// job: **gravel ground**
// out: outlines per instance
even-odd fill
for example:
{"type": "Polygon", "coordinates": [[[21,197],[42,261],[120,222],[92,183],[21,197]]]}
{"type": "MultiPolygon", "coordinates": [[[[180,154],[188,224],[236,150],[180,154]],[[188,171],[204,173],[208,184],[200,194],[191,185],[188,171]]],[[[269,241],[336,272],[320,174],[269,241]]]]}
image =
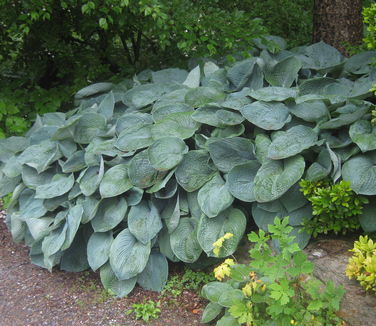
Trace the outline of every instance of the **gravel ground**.
{"type": "Polygon", "coordinates": [[[162,300],[160,318],[147,323],[136,320],[131,316],[126,315],[125,312],[130,309],[132,304],[141,302],[147,299],[157,300],[158,294],[137,287],[127,298],[120,299],[109,297],[103,289],[97,274],[91,272],[75,273],[64,272],[54,269],[52,273],[31,264],[28,255],[28,249],[24,245],[13,243],[9,233],[3,221],[4,212],[0,212],[0,326],[77,326],[81,325],[90,326],[139,326],[143,325],[158,326],[189,326],[198,325],[203,307],[205,303],[194,293],[185,290],[178,299],[166,298],[162,300]]]}

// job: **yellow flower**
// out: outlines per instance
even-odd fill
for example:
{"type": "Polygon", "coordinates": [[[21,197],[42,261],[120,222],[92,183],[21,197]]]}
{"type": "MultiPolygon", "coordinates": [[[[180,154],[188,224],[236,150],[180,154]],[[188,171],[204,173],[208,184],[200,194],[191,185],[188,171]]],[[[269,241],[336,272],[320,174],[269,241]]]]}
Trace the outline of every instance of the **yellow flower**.
{"type": "Polygon", "coordinates": [[[214,269],[214,275],[217,280],[222,281],[226,276],[230,276],[231,272],[231,269],[229,265],[224,263],[214,269]]]}
{"type": "Polygon", "coordinates": [[[247,297],[251,297],[253,292],[252,285],[251,283],[247,283],[242,289],[243,294],[247,297]]]}
{"type": "Polygon", "coordinates": [[[213,252],[215,256],[219,256],[220,252],[221,247],[222,248],[224,241],[229,239],[233,237],[234,235],[231,233],[226,233],[225,235],[216,240],[213,244],[213,252]]]}

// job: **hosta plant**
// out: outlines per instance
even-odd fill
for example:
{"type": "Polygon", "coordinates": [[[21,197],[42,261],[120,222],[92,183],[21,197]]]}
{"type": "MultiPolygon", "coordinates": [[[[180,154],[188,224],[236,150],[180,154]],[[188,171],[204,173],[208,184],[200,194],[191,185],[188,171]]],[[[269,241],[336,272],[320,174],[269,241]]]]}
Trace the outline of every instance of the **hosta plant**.
{"type": "Polygon", "coordinates": [[[300,247],[304,247],[310,239],[309,232],[300,232],[302,221],[312,219],[312,206],[299,190],[299,181],[303,178],[315,181],[330,177],[335,182],[342,178],[349,182],[354,192],[370,199],[359,219],[364,231],[375,231],[376,187],[374,164],[376,160],[376,129],[372,127],[370,109],[374,96],[369,90],[375,81],[376,71],[370,64],[376,52],[366,52],[347,59],[324,42],[286,51],[283,40],[273,38],[282,50],[270,52],[262,43],[252,52],[255,56],[226,67],[208,60],[189,71],[172,68],[156,71],[147,70],[118,84],[100,83],[86,87],[75,95],[76,107],[66,113],[49,113],[39,116],[24,137],[12,137],[0,140],[0,197],[13,192],[12,201],[8,209],[7,224],[15,241],[24,241],[30,248],[31,262],[50,270],[55,266],[67,271],[98,270],[104,287],[120,296],[127,295],[137,283],[147,289],[161,291],[168,277],[168,261],[181,261],[193,268],[201,268],[216,261],[213,243],[229,232],[232,236],[224,241],[218,257],[223,258],[234,253],[250,218],[263,230],[277,217],[290,216],[291,231],[300,247]]]}
{"type": "Polygon", "coordinates": [[[349,260],[346,270],[346,275],[351,279],[356,279],[365,290],[371,292],[376,293],[376,243],[371,239],[367,236],[360,236],[358,241],[355,241],[354,248],[350,250],[354,254],[349,260]]]}
{"type": "Polygon", "coordinates": [[[215,269],[215,276],[221,282],[211,282],[203,287],[202,294],[209,302],[203,313],[202,322],[210,322],[217,319],[216,326],[234,326],[241,325],[254,326],[323,325],[343,325],[341,320],[336,316],[344,291],[342,287],[337,288],[332,282],[328,282],[326,286],[312,276],[313,268],[313,263],[309,262],[305,254],[294,241],[294,236],[289,236],[292,229],[288,224],[288,216],[282,220],[275,218],[274,225],[268,225],[269,235],[262,230],[257,233],[253,232],[247,238],[256,245],[249,252],[251,260],[249,264],[236,264],[233,259],[228,259],[215,269]],[[279,249],[278,253],[274,254],[269,240],[277,241],[279,249]]]}

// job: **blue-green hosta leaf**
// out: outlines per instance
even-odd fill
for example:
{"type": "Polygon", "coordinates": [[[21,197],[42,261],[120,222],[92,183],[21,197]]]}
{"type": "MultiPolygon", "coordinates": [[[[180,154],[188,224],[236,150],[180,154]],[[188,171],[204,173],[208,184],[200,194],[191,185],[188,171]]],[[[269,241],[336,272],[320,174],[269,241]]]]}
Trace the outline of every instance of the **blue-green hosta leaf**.
{"type": "Polygon", "coordinates": [[[147,113],[133,112],[131,113],[126,113],[119,118],[116,123],[116,132],[118,135],[122,132],[126,130],[131,131],[136,131],[142,127],[153,124],[153,120],[151,115],[147,113]]]}
{"type": "Polygon", "coordinates": [[[145,268],[142,272],[138,277],[137,281],[140,286],[145,289],[148,290],[160,292],[162,291],[167,282],[168,276],[168,264],[167,260],[165,256],[161,254],[156,252],[156,253],[152,252],[150,256],[147,264],[145,268]]]}
{"type": "Polygon", "coordinates": [[[178,262],[180,261],[175,255],[172,250],[170,240],[170,236],[168,232],[167,228],[163,228],[158,235],[158,243],[160,250],[161,253],[165,256],[171,261],[174,262],[178,262]]]}
{"type": "Polygon", "coordinates": [[[68,199],[68,193],[65,194],[57,197],[56,197],[48,199],[44,199],[44,206],[47,210],[51,212],[61,207],[67,208],[69,206],[68,199]]]}
{"type": "Polygon", "coordinates": [[[91,224],[95,232],[106,232],[111,230],[117,226],[125,217],[127,212],[128,206],[125,198],[110,198],[102,200],[96,213],[94,218],[91,220],[91,224]]]}
{"type": "Polygon", "coordinates": [[[246,84],[250,78],[254,69],[256,62],[256,58],[251,58],[236,63],[229,69],[227,73],[227,77],[234,86],[236,90],[239,90],[243,88],[246,84]]]}
{"type": "Polygon", "coordinates": [[[208,153],[202,150],[197,150],[193,151],[189,151],[184,157],[182,161],[177,168],[175,173],[176,179],[179,184],[182,188],[188,192],[192,192],[202,187],[205,183],[211,179],[215,172],[210,168],[208,164],[210,157],[208,153]]]}
{"type": "Polygon", "coordinates": [[[60,227],[54,230],[48,235],[43,239],[42,246],[42,250],[45,257],[49,257],[57,253],[60,249],[64,243],[66,236],[67,227],[68,227],[66,223],[61,225],[60,226],[60,227]]]}
{"type": "Polygon", "coordinates": [[[172,181],[171,180],[175,172],[175,169],[174,169],[170,171],[169,172],[164,178],[159,180],[150,188],[145,192],[150,193],[155,193],[159,191],[164,189],[168,192],[173,191],[174,186],[172,181]]]}
{"type": "Polygon", "coordinates": [[[311,128],[302,125],[298,125],[291,128],[286,131],[281,131],[273,140],[268,149],[268,158],[275,160],[283,159],[294,156],[300,153],[304,150],[313,146],[317,143],[318,137],[317,133],[311,128]]]}
{"type": "Polygon", "coordinates": [[[197,234],[197,238],[200,245],[207,255],[212,257],[216,257],[213,252],[213,243],[228,232],[234,235],[229,239],[225,240],[221,249],[218,257],[226,257],[233,254],[237,248],[238,245],[244,234],[247,222],[245,216],[239,209],[229,208],[229,209],[221,213],[214,218],[209,218],[204,215],[201,216],[198,227],[197,234]]]}
{"type": "Polygon", "coordinates": [[[227,74],[225,69],[223,68],[217,70],[209,75],[206,75],[201,81],[202,86],[207,87],[211,87],[216,88],[222,90],[226,90],[228,89],[228,85],[229,83],[227,79],[227,74]]]}
{"type": "Polygon", "coordinates": [[[60,268],[65,271],[72,272],[80,272],[85,270],[89,268],[89,265],[87,259],[87,243],[82,228],[78,232],[78,233],[73,242],[69,248],[63,252],[61,259],[60,268]]]}
{"type": "Polygon", "coordinates": [[[268,155],[268,149],[271,143],[271,141],[269,137],[265,134],[261,134],[256,135],[255,142],[255,155],[258,161],[262,164],[267,161],[269,160],[268,155]]]}
{"type": "Polygon", "coordinates": [[[146,125],[136,130],[132,129],[126,129],[121,132],[115,144],[116,148],[120,149],[122,151],[133,151],[150,146],[153,142],[152,134],[151,130],[152,130],[150,125],[146,125]]]}
{"type": "MultiPolygon", "coordinates": [[[[218,302],[220,298],[223,293],[228,292],[234,289],[230,284],[214,281],[216,282],[211,282],[205,285],[202,289],[201,294],[203,297],[211,302],[218,303],[218,302]]],[[[223,324],[223,326],[227,326],[229,324],[223,324]]]]}
{"type": "Polygon", "coordinates": [[[376,230],[376,205],[373,197],[370,201],[370,203],[364,206],[362,214],[359,215],[359,221],[361,225],[364,232],[375,232],[376,230]]]}
{"type": "Polygon", "coordinates": [[[332,163],[329,152],[327,149],[323,148],[320,152],[318,156],[316,161],[307,169],[305,179],[312,181],[317,181],[322,179],[328,176],[330,173],[332,169],[332,163]]]}
{"type": "Polygon", "coordinates": [[[256,90],[252,90],[249,92],[249,96],[259,101],[263,101],[267,102],[274,101],[283,101],[290,98],[295,98],[298,94],[297,90],[291,88],[277,87],[265,87],[256,90]]]}
{"type": "Polygon", "coordinates": [[[304,68],[306,68],[318,70],[322,70],[334,67],[344,62],[344,58],[342,54],[338,50],[331,46],[323,42],[319,42],[311,45],[305,48],[305,52],[308,57],[311,61],[311,64],[305,64],[304,68]]]}
{"type": "Polygon", "coordinates": [[[353,143],[351,139],[347,130],[343,129],[338,129],[340,130],[326,131],[321,131],[320,134],[320,139],[326,140],[325,141],[330,147],[334,149],[347,147],[353,143]]]}
{"type": "Polygon", "coordinates": [[[171,114],[175,113],[188,112],[192,112],[193,108],[188,105],[184,103],[174,103],[172,102],[158,107],[152,111],[152,115],[155,122],[162,120],[166,118],[171,114]]]}
{"type": "Polygon", "coordinates": [[[160,98],[165,91],[165,89],[162,85],[158,84],[146,84],[134,87],[126,92],[123,97],[122,101],[128,106],[137,108],[141,108],[151,104],[160,98]]]}
{"type": "Polygon", "coordinates": [[[221,103],[222,107],[238,111],[244,106],[248,105],[248,104],[252,103],[252,100],[248,97],[247,96],[249,92],[249,88],[244,88],[243,90],[239,92],[231,93],[227,96],[225,101],[221,103]]]}
{"type": "Polygon", "coordinates": [[[99,164],[101,155],[107,155],[105,156],[116,157],[117,155],[121,155],[125,154],[123,153],[114,147],[115,141],[115,139],[111,139],[105,140],[99,138],[95,138],[85,149],[85,163],[89,166],[94,166],[99,164]]]}
{"type": "Polygon", "coordinates": [[[238,125],[244,121],[244,119],[239,113],[224,109],[218,106],[208,105],[196,109],[191,118],[198,122],[216,127],[223,127],[235,125],[238,125]]]}
{"type": "Polygon", "coordinates": [[[215,88],[211,87],[200,87],[189,90],[186,94],[185,97],[185,102],[192,107],[196,108],[199,107],[203,106],[207,104],[216,102],[220,102],[224,100],[226,96],[225,93],[215,88]]]}
{"type": "Polygon", "coordinates": [[[25,220],[29,218],[39,218],[43,216],[47,213],[47,209],[44,207],[42,199],[35,199],[35,192],[29,189],[25,189],[20,195],[18,199],[19,204],[19,208],[20,218],[21,218],[25,220]]]}
{"type": "Polygon", "coordinates": [[[321,120],[329,118],[329,112],[327,107],[323,101],[318,100],[314,100],[298,104],[289,104],[288,107],[289,111],[295,116],[306,121],[311,122],[317,122],[321,120]]]}
{"type": "Polygon", "coordinates": [[[68,175],[58,174],[52,178],[52,179],[50,183],[42,185],[36,187],[36,193],[35,198],[39,198],[44,199],[52,198],[60,196],[70,191],[73,186],[74,182],[75,182],[73,174],[68,175]]]}
{"type": "Polygon", "coordinates": [[[84,89],[79,90],[75,95],[75,99],[80,99],[98,94],[110,91],[112,89],[113,85],[112,83],[107,82],[104,82],[100,83],[96,83],[83,88],[84,89]]]}
{"type": "Polygon", "coordinates": [[[231,137],[233,138],[221,139],[209,143],[208,147],[210,155],[214,163],[219,170],[223,172],[228,172],[235,166],[249,161],[250,160],[255,159],[254,154],[254,147],[250,140],[245,138],[235,137],[231,137]]]}
{"type": "Polygon", "coordinates": [[[14,191],[14,190],[21,180],[21,176],[13,177],[15,178],[10,178],[4,175],[3,175],[0,180],[0,197],[2,197],[14,191]]]}
{"type": "Polygon", "coordinates": [[[162,223],[157,208],[150,202],[143,200],[137,206],[132,206],[129,212],[128,217],[128,226],[129,230],[132,234],[138,241],[146,245],[155,237],[162,228],[162,223]]]}
{"type": "Polygon", "coordinates": [[[108,261],[110,252],[110,248],[113,241],[113,235],[111,230],[107,232],[95,232],[90,236],[87,247],[87,252],[88,262],[92,270],[95,271],[102,266],[108,261]]]}
{"type": "Polygon", "coordinates": [[[64,125],[57,129],[55,133],[51,138],[53,140],[61,140],[59,141],[68,140],[72,140],[74,139],[75,129],[81,117],[80,115],[75,115],[70,118],[66,121],[64,125]]]}
{"type": "Polygon", "coordinates": [[[21,175],[23,166],[19,163],[18,158],[17,156],[12,156],[5,164],[2,168],[2,173],[3,171],[4,175],[10,178],[14,178],[20,175],[21,175]]]}
{"type": "Polygon", "coordinates": [[[180,219],[181,212],[180,209],[179,194],[168,200],[166,205],[161,213],[161,217],[164,221],[169,233],[171,233],[175,230],[179,223],[180,219]]]}
{"type": "Polygon", "coordinates": [[[14,242],[19,243],[23,241],[25,237],[26,229],[26,223],[20,218],[20,214],[18,212],[14,212],[10,214],[8,212],[7,217],[7,225],[8,225],[14,242]]]}
{"type": "Polygon", "coordinates": [[[210,217],[215,217],[221,212],[227,208],[231,205],[234,199],[229,191],[227,186],[219,174],[216,174],[213,178],[206,183],[198,192],[198,202],[203,213],[210,217]]]}
{"type": "Polygon", "coordinates": [[[166,69],[161,70],[154,72],[153,70],[152,75],[152,79],[153,83],[158,84],[178,83],[182,83],[186,80],[188,73],[186,70],[184,70],[176,68],[168,68],[166,69]]]}
{"type": "Polygon", "coordinates": [[[25,164],[36,169],[38,173],[44,172],[48,168],[50,164],[61,158],[61,154],[56,143],[46,140],[39,144],[30,146],[31,147],[26,148],[24,152],[17,158],[21,164],[25,164]]]}
{"type": "Polygon", "coordinates": [[[351,57],[345,62],[344,69],[348,72],[352,73],[353,74],[361,75],[366,74],[370,72],[370,66],[374,61],[376,56],[376,52],[374,51],[366,51],[357,54],[351,57]]]}
{"type": "Polygon", "coordinates": [[[128,169],[128,173],[131,183],[135,186],[141,188],[147,188],[155,184],[156,182],[164,177],[165,173],[157,170],[152,166],[149,160],[148,154],[147,150],[143,150],[145,151],[140,152],[133,157],[129,165],[128,169]]]}
{"type": "Polygon", "coordinates": [[[85,196],[91,196],[98,188],[103,177],[104,173],[104,165],[103,158],[101,158],[101,162],[100,166],[96,166],[90,167],[83,171],[81,173],[77,180],[80,186],[80,188],[82,192],[85,196]]]}
{"type": "Polygon", "coordinates": [[[112,269],[110,264],[108,263],[101,267],[100,271],[100,275],[101,281],[105,289],[110,292],[115,294],[119,298],[127,296],[131,292],[135,286],[137,281],[137,277],[132,278],[124,280],[119,280],[116,276],[112,269]]]}
{"type": "Polygon", "coordinates": [[[79,171],[86,167],[85,158],[85,152],[82,150],[75,152],[69,159],[62,164],[62,170],[64,173],[68,173],[75,172],[79,171]]]}
{"type": "Polygon", "coordinates": [[[185,95],[189,90],[188,86],[183,88],[177,89],[167,93],[162,96],[158,101],[153,104],[153,108],[152,112],[153,112],[161,107],[163,107],[167,105],[171,105],[173,103],[180,104],[185,102],[185,95]]]}
{"type": "Polygon", "coordinates": [[[312,96],[320,95],[326,97],[331,96],[329,95],[333,96],[335,94],[330,93],[330,88],[331,89],[336,86],[340,83],[335,79],[327,77],[316,77],[318,78],[314,78],[303,81],[299,86],[299,96],[305,96],[305,95],[309,96],[314,95],[312,96]]]}
{"type": "Polygon", "coordinates": [[[239,124],[241,125],[229,126],[222,128],[216,128],[212,131],[211,136],[211,137],[218,138],[228,138],[235,137],[239,136],[243,134],[245,130],[245,128],[243,124],[239,124]]]}
{"type": "Polygon", "coordinates": [[[260,166],[258,162],[254,160],[238,165],[232,168],[228,175],[227,180],[227,184],[229,192],[236,198],[246,202],[251,202],[255,201],[255,197],[253,188],[254,184],[254,179],[260,166]]]}
{"type": "Polygon", "coordinates": [[[73,242],[77,232],[80,225],[83,214],[83,207],[79,204],[77,204],[69,209],[68,214],[66,220],[67,228],[66,235],[64,243],[61,248],[61,250],[65,250],[69,248],[73,242]]]}
{"type": "Polygon", "coordinates": [[[112,91],[107,94],[99,105],[98,109],[98,113],[102,114],[107,120],[110,120],[112,118],[114,110],[115,102],[114,94],[112,91]]]}
{"type": "Polygon", "coordinates": [[[128,164],[119,164],[107,170],[102,179],[99,188],[100,193],[102,198],[114,197],[119,195],[131,189],[133,186],[130,181],[128,175],[128,164]]]}
{"type": "Polygon", "coordinates": [[[222,311],[223,307],[220,305],[216,303],[210,302],[205,308],[202,315],[201,322],[202,323],[208,323],[215,319],[222,311]]]}
{"type": "Polygon", "coordinates": [[[25,221],[29,231],[35,241],[38,241],[42,239],[51,232],[51,223],[52,225],[54,219],[49,217],[42,217],[40,218],[27,218],[25,221]]]}
{"type": "Polygon", "coordinates": [[[354,143],[356,143],[360,148],[362,152],[370,151],[376,149],[376,127],[366,120],[359,120],[350,126],[349,132],[350,136],[354,143]]]}
{"type": "Polygon", "coordinates": [[[100,114],[96,113],[84,113],[80,118],[78,122],[75,126],[74,133],[74,139],[76,143],[83,144],[89,144],[100,132],[105,130],[106,126],[106,120],[104,116],[100,114]]]}
{"type": "Polygon", "coordinates": [[[29,144],[29,140],[28,139],[24,137],[13,136],[8,138],[2,139],[0,139],[0,161],[4,162],[4,163],[13,155],[17,153],[21,152],[26,149],[29,144]]]}
{"type": "Polygon", "coordinates": [[[282,128],[287,123],[291,121],[291,117],[288,108],[282,103],[269,103],[256,101],[241,108],[241,112],[244,117],[249,121],[259,127],[266,130],[278,130],[282,128]]]}
{"type": "Polygon", "coordinates": [[[296,79],[297,80],[299,71],[302,67],[302,63],[297,57],[291,56],[279,62],[275,65],[265,74],[265,78],[270,85],[275,86],[286,87],[290,87],[296,79]]]}
{"type": "Polygon", "coordinates": [[[202,250],[197,240],[197,221],[192,218],[181,218],[178,226],[170,236],[170,241],[172,250],[176,257],[182,261],[188,263],[192,263],[200,257],[202,250]]]}
{"type": "Polygon", "coordinates": [[[151,164],[155,169],[163,171],[172,169],[180,163],[183,158],[184,154],[188,153],[188,147],[182,139],[174,137],[165,137],[159,139],[152,144],[148,149],[148,154],[149,160],[151,164]]]}
{"type": "Polygon", "coordinates": [[[262,164],[255,177],[254,182],[254,193],[257,202],[266,202],[274,200],[280,197],[300,179],[304,173],[305,163],[304,158],[299,155],[280,161],[268,161],[262,164]]]}
{"type": "Polygon", "coordinates": [[[207,77],[214,73],[215,72],[220,69],[215,63],[211,61],[206,61],[203,68],[204,74],[207,77]]]}
{"type": "Polygon", "coordinates": [[[196,88],[200,86],[200,82],[201,74],[200,67],[199,65],[194,68],[194,69],[190,71],[187,77],[183,83],[183,85],[184,85],[190,88],[196,88]]]}
{"type": "Polygon", "coordinates": [[[126,194],[126,195],[128,206],[134,206],[138,204],[139,204],[142,199],[144,191],[141,189],[136,187],[132,187],[126,194]]]}
{"type": "Polygon", "coordinates": [[[60,140],[62,141],[58,141],[58,147],[60,151],[65,158],[70,158],[77,150],[77,144],[75,143],[71,140],[60,140]]]}
{"type": "Polygon", "coordinates": [[[358,194],[369,195],[376,195],[376,156],[374,152],[370,152],[372,153],[362,155],[358,155],[351,158],[343,164],[342,171],[342,176],[344,181],[349,181],[351,185],[351,189],[358,194]]]}
{"type": "Polygon", "coordinates": [[[367,105],[362,106],[358,106],[350,103],[339,109],[337,109],[337,112],[341,110],[346,113],[340,113],[340,115],[339,116],[321,124],[320,123],[320,128],[323,129],[337,129],[343,126],[349,125],[358,120],[370,109],[367,105]]]}
{"type": "Polygon", "coordinates": [[[111,245],[110,254],[110,263],[112,269],[119,280],[126,280],[134,277],[143,271],[148,261],[151,249],[151,243],[143,244],[134,237],[128,229],[125,229],[119,233],[111,245]]]}
{"type": "Polygon", "coordinates": [[[38,144],[46,140],[47,139],[49,139],[54,135],[58,128],[57,126],[43,126],[33,133],[30,137],[30,145],[33,145],[38,144]]]}
{"type": "Polygon", "coordinates": [[[151,133],[154,140],[170,136],[179,138],[186,139],[192,137],[195,133],[199,127],[199,124],[195,121],[192,118],[193,111],[189,112],[182,112],[174,113],[170,114],[163,119],[156,122],[151,128],[151,133]]]}
{"type": "Polygon", "coordinates": [[[83,214],[81,222],[83,224],[87,223],[92,220],[95,216],[97,212],[99,206],[102,200],[103,199],[98,198],[94,195],[92,196],[86,197],[86,196],[81,199],[81,196],[80,199],[76,201],[81,204],[83,208],[83,214]]]}

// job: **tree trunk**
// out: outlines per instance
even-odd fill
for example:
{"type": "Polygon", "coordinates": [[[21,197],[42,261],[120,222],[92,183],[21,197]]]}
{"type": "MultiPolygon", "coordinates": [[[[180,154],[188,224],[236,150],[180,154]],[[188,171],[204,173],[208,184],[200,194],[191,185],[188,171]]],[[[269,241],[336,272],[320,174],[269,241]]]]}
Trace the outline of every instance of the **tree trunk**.
{"type": "Polygon", "coordinates": [[[347,55],[346,46],[351,45],[358,45],[361,43],[363,34],[363,27],[361,11],[362,11],[362,0],[314,0],[314,14],[313,23],[314,27],[313,36],[313,41],[316,42],[323,41],[335,47],[344,54],[347,55]]]}

